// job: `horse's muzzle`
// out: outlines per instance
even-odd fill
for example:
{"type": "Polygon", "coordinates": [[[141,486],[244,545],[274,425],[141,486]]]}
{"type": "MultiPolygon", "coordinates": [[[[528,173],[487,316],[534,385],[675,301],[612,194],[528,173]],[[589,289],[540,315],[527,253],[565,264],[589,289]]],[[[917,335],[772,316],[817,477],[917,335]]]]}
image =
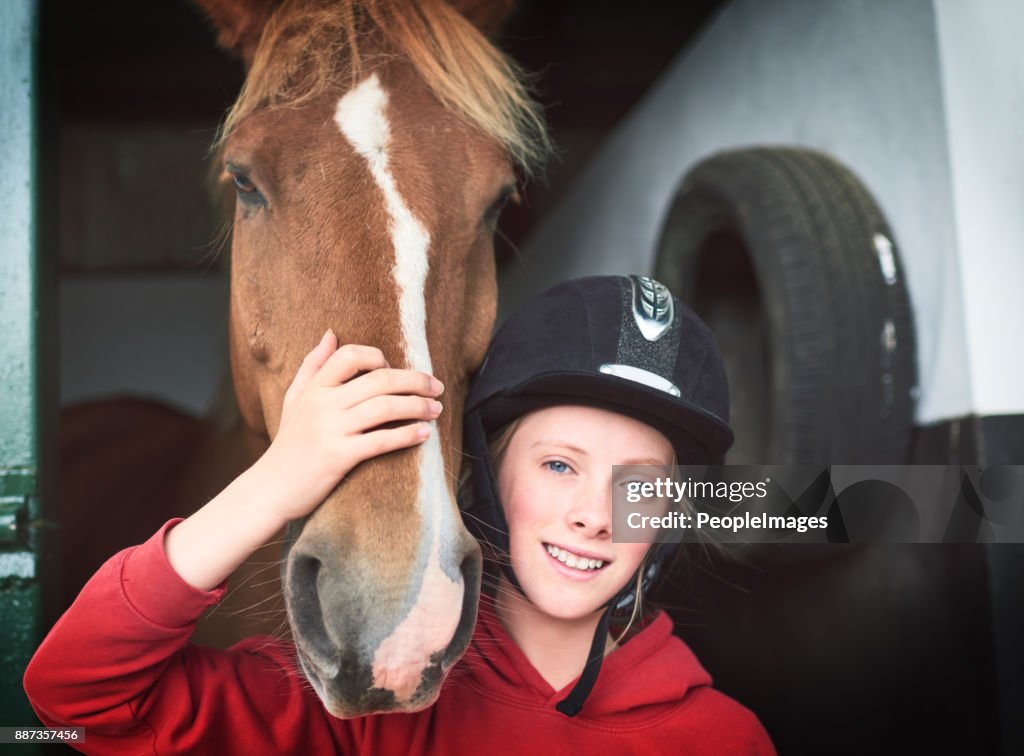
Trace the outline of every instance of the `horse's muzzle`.
{"type": "Polygon", "coordinates": [[[293,546],[285,566],[286,601],[300,667],[329,711],[338,717],[352,717],[391,711],[414,711],[432,705],[449,670],[465,652],[475,627],[482,563],[479,547],[469,535],[458,538],[458,548],[445,550],[449,557],[460,561],[446,570],[440,568],[436,553],[426,559],[418,573],[406,575],[399,585],[383,582],[379,571],[357,559],[326,558],[328,552],[300,539],[293,546]]]}

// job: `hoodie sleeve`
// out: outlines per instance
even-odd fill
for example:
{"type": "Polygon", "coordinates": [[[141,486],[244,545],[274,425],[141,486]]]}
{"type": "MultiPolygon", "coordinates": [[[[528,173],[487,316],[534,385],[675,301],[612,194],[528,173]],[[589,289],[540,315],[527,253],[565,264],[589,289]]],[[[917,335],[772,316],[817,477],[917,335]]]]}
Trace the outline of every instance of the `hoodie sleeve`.
{"type": "Polygon", "coordinates": [[[249,639],[226,651],[194,645],[188,642],[200,614],[223,597],[225,586],[201,592],[183,581],[169,564],[164,549],[164,534],[180,520],[171,520],[144,544],[118,553],[102,566],[46,637],[27,667],[23,682],[31,704],[45,725],[85,727],[84,751],[106,753],[242,752],[247,753],[288,752],[300,738],[314,753],[321,749],[355,753],[359,721],[343,722],[330,716],[296,673],[288,647],[272,638],[249,639]]]}

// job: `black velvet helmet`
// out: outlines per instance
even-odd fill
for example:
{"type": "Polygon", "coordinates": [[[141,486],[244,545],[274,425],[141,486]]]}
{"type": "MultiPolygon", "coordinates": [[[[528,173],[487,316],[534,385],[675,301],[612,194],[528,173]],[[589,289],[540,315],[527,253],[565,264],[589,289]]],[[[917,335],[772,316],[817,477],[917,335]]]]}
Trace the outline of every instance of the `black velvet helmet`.
{"type": "Polygon", "coordinates": [[[680,464],[706,464],[719,462],[732,442],[727,382],[720,353],[708,327],[661,284],[648,277],[601,276],[576,279],[556,285],[522,307],[496,334],[467,397],[466,415],[477,413],[488,438],[516,418],[536,408],[569,402],[590,404],[626,414],[659,429],[673,444],[680,464]]]}
{"type": "MultiPolygon", "coordinates": [[[[719,464],[734,439],[730,428],[727,380],[720,352],[708,327],[663,285],[645,276],[596,276],[562,282],[527,303],[499,329],[473,382],[466,402],[464,444],[472,470],[473,500],[464,503],[466,525],[478,539],[505,555],[509,549],[508,526],[498,497],[487,445],[508,423],[535,409],[559,404],[583,404],[619,412],[656,428],[671,441],[679,464],[719,464]]],[[[598,674],[611,612],[629,608],[636,600],[636,580],[632,580],[610,601],[596,632],[590,658],[577,686],[557,707],[570,717],[579,712],[598,674]]],[[[675,544],[659,544],[651,553],[641,582],[643,591],[655,580],[675,544]]],[[[522,590],[508,560],[503,567],[514,587],[522,590]]]]}

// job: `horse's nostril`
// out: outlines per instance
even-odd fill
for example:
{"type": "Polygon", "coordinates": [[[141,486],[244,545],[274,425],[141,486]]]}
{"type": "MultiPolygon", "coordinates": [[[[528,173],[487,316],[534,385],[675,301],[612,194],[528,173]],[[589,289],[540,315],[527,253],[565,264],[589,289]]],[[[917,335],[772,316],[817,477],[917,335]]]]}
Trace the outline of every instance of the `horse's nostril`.
{"type": "Polygon", "coordinates": [[[465,651],[471,638],[476,622],[482,570],[482,556],[480,548],[474,541],[460,564],[460,569],[464,583],[463,599],[460,621],[444,655],[444,665],[449,666],[457,661],[465,651]]]}
{"type": "Polygon", "coordinates": [[[309,555],[293,554],[289,580],[289,609],[292,616],[292,624],[297,634],[301,632],[301,645],[306,656],[322,671],[330,671],[336,669],[338,664],[337,651],[328,634],[324,620],[318,585],[318,578],[322,565],[318,558],[309,555]]]}
{"type": "Polygon", "coordinates": [[[467,590],[471,591],[478,588],[482,570],[482,555],[479,547],[474,544],[475,548],[465,556],[460,565],[460,571],[463,576],[467,590]]]}

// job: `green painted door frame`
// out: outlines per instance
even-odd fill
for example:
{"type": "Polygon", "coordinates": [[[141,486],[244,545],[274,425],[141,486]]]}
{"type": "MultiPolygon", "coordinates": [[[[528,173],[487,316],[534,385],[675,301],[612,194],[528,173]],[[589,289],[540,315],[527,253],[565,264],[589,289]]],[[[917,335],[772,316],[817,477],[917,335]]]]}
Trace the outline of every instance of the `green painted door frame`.
{"type": "MultiPolygon", "coordinates": [[[[40,165],[53,160],[51,155],[40,161],[40,109],[37,69],[39,0],[4,0],[0,5],[0,197],[4,197],[0,209],[0,726],[35,726],[39,724],[25,698],[21,682],[26,664],[51,618],[45,607],[55,570],[50,558],[56,529],[45,526],[53,519],[47,509],[55,499],[51,494],[57,405],[55,359],[55,259],[39,253],[48,235],[41,222],[40,165]]],[[[30,752],[24,745],[18,752],[30,752]]]]}

